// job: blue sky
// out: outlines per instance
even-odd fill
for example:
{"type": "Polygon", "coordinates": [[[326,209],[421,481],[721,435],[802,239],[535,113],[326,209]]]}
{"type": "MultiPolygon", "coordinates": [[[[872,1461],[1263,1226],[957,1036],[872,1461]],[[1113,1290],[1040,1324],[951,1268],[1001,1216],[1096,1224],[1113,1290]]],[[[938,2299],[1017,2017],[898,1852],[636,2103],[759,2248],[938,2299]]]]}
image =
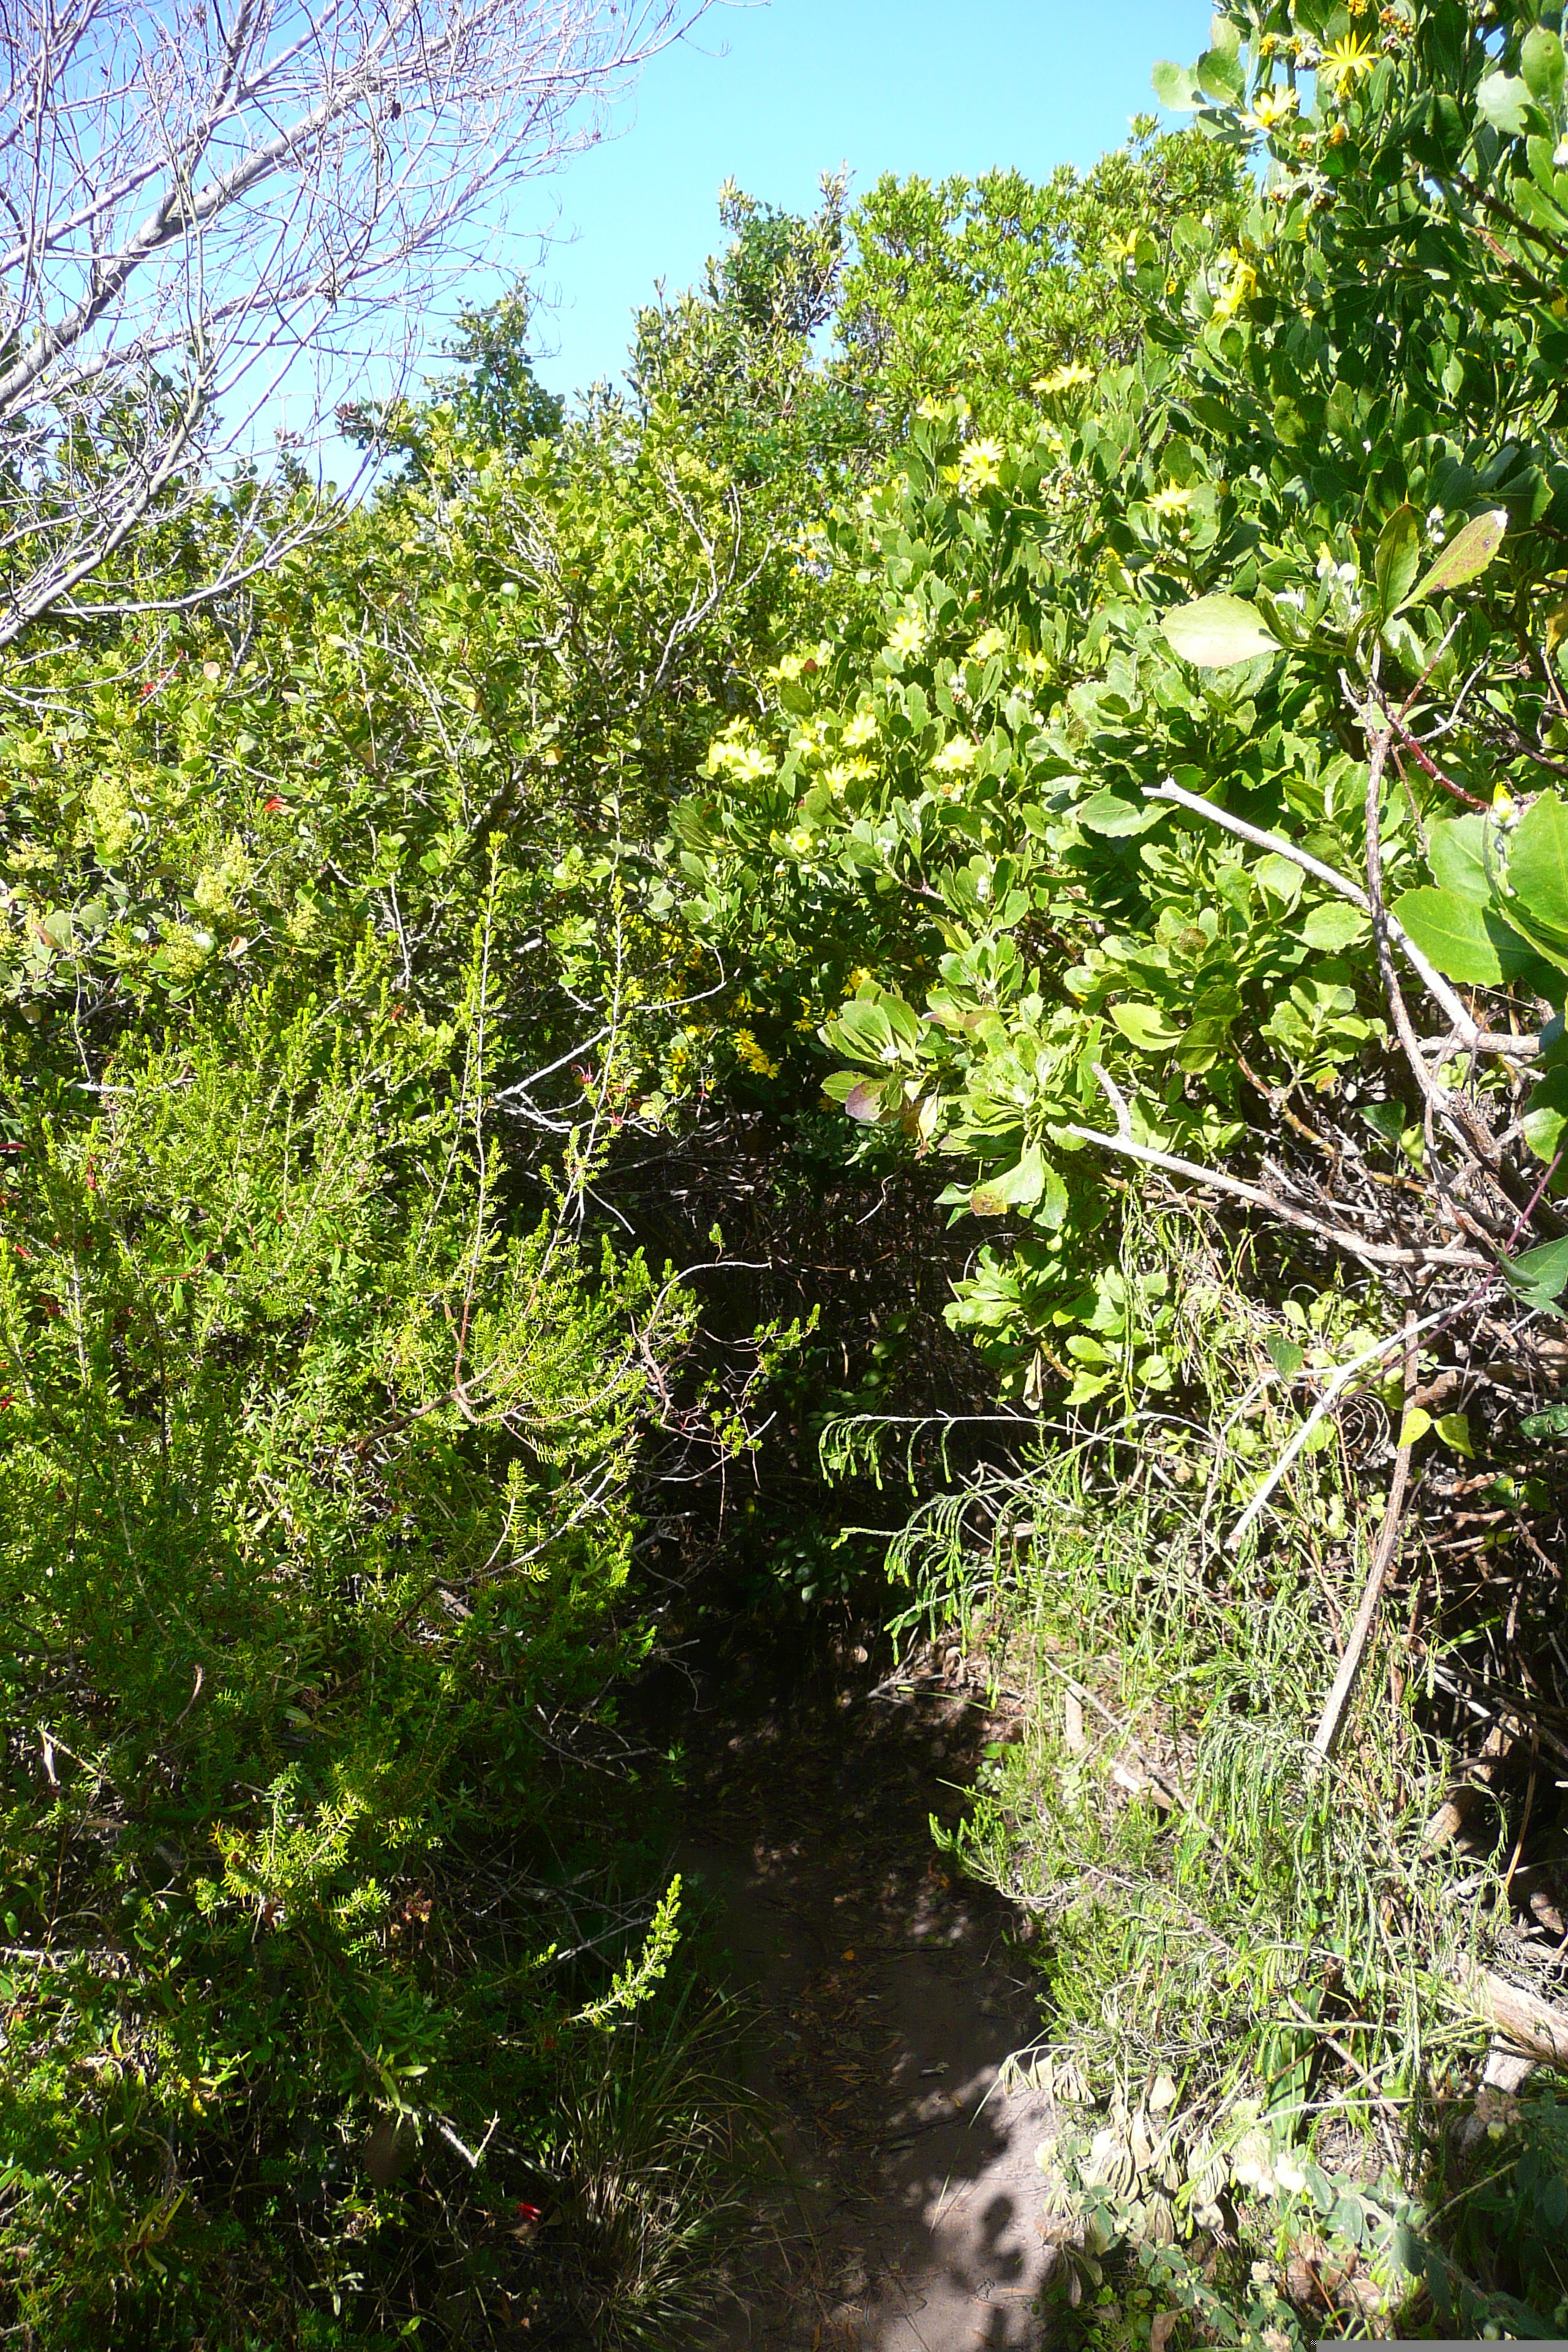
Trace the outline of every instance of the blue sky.
{"type": "Polygon", "coordinates": [[[535,276],[547,305],[537,321],[541,380],[563,392],[621,371],[633,310],[662,276],[672,291],[693,281],[720,240],[715,199],[726,176],[765,201],[796,210],[811,208],[820,171],[847,162],[860,189],[886,171],[937,177],[1001,165],[1041,176],[1063,160],[1085,165],[1124,138],[1129,116],[1154,107],[1149,69],[1160,56],[1188,62],[1206,45],[1208,6],[1184,0],[769,0],[769,5],[715,7],[689,40],[656,61],[612,126],[618,133],[514,201],[513,229],[523,232],[554,223],[556,238],[535,276]]]}

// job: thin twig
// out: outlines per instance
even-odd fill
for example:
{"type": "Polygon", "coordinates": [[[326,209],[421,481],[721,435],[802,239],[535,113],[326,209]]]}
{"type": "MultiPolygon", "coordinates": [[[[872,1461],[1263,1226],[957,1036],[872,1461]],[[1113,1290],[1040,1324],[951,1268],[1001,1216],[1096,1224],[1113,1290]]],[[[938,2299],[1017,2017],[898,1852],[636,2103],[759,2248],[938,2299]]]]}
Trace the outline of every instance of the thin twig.
{"type": "MultiPolygon", "coordinates": [[[[1384,1516],[1363,1593],[1311,1744],[1312,1752],[1322,1762],[1331,1756],[1368,1644],[1386,1576],[1396,1552],[1408,1483],[1413,1437],[1401,1437],[1384,1516]]],[[[1411,1398],[1415,1389],[1417,1319],[1413,1313],[1407,1315],[1405,1327],[1405,1397],[1411,1398]]]]}
{"type": "Polygon", "coordinates": [[[1451,1247],[1420,1249],[1364,1241],[1360,1236],[1310,1215],[1269,1192],[1177,1156],[1132,1141],[1130,1138],[1070,1124],[1060,1130],[1077,1139],[1193,1181],[1238,1199],[1374,1265],[1489,1270],[1490,1261],[1475,1252],[1451,1247]]]}
{"type": "MultiPolygon", "coordinates": [[[[1388,1356],[1413,1335],[1406,1329],[1394,1333],[1364,1350],[1333,1373],[1317,1403],[1254,1496],[1227,1540],[1226,1549],[1234,1551],[1310,1437],[1355,1376],[1388,1356]]],[[[1416,1336],[1444,1323],[1459,1310],[1452,1305],[1436,1311],[1413,1327],[1416,1336]]]]}
{"type": "MultiPolygon", "coordinates": [[[[1168,781],[1156,787],[1145,787],[1144,797],[1174,803],[1259,848],[1276,854],[1310,874],[1370,917],[1373,909],[1365,890],[1285,838],[1264,832],[1168,781]]],[[[1481,1031],[1451,986],[1436,971],[1394,916],[1386,916],[1388,937],[1402,950],[1427,990],[1452,1022],[1458,1041],[1470,1051],[1517,1059],[1533,1059],[1540,1052],[1539,1041],[1481,1031]]]]}

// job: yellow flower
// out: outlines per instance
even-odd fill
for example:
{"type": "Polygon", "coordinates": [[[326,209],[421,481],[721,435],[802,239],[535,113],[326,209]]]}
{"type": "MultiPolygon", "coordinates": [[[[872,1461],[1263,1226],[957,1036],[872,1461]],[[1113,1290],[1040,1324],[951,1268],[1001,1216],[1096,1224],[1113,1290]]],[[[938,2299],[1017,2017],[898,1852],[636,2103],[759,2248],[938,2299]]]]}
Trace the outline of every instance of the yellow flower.
{"type": "Polygon", "coordinates": [[[905,614],[895,622],[889,636],[889,650],[906,658],[916,656],[922,650],[925,641],[925,631],[922,622],[914,615],[905,614]]]}
{"type": "Polygon", "coordinates": [[[1254,99],[1252,108],[1245,120],[1248,127],[1269,131],[1293,115],[1299,104],[1297,92],[1281,85],[1258,91],[1254,99]]]}
{"type": "MultiPolygon", "coordinates": [[[[1031,389],[1037,394],[1051,395],[1089,384],[1094,381],[1094,371],[1081,362],[1076,362],[1058,368],[1033,383],[1031,389]]],[[[1124,251],[1121,257],[1127,257],[1124,251]]]]}
{"type": "Polygon", "coordinates": [[[799,680],[803,675],[808,677],[815,676],[824,667],[829,656],[830,647],[820,644],[784,656],[769,675],[773,682],[791,683],[799,680]]]}
{"type": "Polygon", "coordinates": [[[1321,81],[1331,87],[1352,85],[1363,75],[1369,73],[1376,61],[1376,53],[1370,37],[1358,34],[1342,36],[1323,51],[1318,70],[1321,81]]]}
{"type": "Polygon", "coordinates": [[[985,630],[969,648],[968,660],[982,665],[994,655],[1001,653],[1005,649],[1006,640],[1003,630],[994,625],[985,630]]]}
{"type": "Polygon", "coordinates": [[[961,452],[957,472],[958,489],[961,497],[973,499],[984,489],[998,486],[1003,455],[1001,446],[994,440],[984,439],[968,443],[961,452]]]}
{"type": "Polygon", "coordinates": [[[863,710],[857,713],[844,729],[841,741],[849,750],[858,750],[874,741],[878,733],[877,720],[873,712],[863,710]]]}
{"type": "Polygon", "coordinates": [[[1188,488],[1174,485],[1167,485],[1151,495],[1147,502],[1152,509],[1162,516],[1184,513],[1191,504],[1192,493],[1188,488]]]}
{"type": "Polygon", "coordinates": [[[756,1040],[750,1029],[743,1028],[734,1032],[732,1041],[738,1056],[744,1066],[758,1075],[770,1078],[777,1076],[780,1065],[771,1059],[756,1040]]]}
{"type": "Polygon", "coordinates": [[[973,768],[977,755],[977,747],[972,740],[963,736],[954,736],[942,745],[932,760],[931,766],[934,772],[947,775],[964,772],[973,768]]]}
{"type": "Polygon", "coordinates": [[[798,856],[803,857],[809,854],[813,845],[813,836],[808,829],[798,828],[787,836],[787,846],[798,856]]]}
{"type": "Polygon", "coordinates": [[[773,774],[777,764],[773,758],[760,746],[731,733],[721,738],[710,747],[707,765],[709,774],[728,772],[736,782],[742,784],[761,782],[773,774]]]}
{"type": "Polygon", "coordinates": [[[1215,302],[1212,316],[1216,319],[1231,319],[1258,291],[1257,272],[1249,262],[1238,261],[1232,270],[1227,282],[1215,302]]]}
{"type": "Polygon", "coordinates": [[[870,778],[875,772],[873,763],[861,757],[836,761],[824,771],[823,780],[830,791],[840,793],[851,783],[870,778]]]}

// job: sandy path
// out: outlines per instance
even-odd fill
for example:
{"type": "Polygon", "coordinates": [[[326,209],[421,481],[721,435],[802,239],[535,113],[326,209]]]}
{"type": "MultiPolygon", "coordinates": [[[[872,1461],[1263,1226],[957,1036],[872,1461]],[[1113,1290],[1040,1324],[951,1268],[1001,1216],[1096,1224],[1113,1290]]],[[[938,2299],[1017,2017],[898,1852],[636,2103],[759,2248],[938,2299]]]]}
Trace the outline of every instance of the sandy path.
{"type": "Polygon", "coordinates": [[[921,1707],[898,1709],[839,1691],[827,1713],[808,1699],[732,1734],[679,1859],[695,1892],[705,1894],[728,1975],[756,2004],[752,2084],[767,2101],[794,2194],[778,2216],[779,2242],[752,2290],[713,2341],[724,2352],[1023,2352],[1043,2341],[1033,2306],[1048,2268],[1037,2148],[1050,2118],[1040,2096],[996,2090],[997,2066],[1037,2031],[1037,2013],[1007,1941],[1005,1911],[945,1867],[930,1837],[930,1811],[956,1810],[957,1791],[990,1727],[962,1694],[932,1687],[921,1707]],[[755,1832],[748,1845],[731,1839],[737,1817],[755,1832]]]}

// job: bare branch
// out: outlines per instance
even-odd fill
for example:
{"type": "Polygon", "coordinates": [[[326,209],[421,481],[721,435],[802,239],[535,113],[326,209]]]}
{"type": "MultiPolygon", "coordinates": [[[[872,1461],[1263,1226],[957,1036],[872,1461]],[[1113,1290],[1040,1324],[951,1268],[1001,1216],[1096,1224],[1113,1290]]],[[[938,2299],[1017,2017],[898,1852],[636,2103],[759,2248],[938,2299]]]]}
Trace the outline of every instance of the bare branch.
{"type": "MultiPolygon", "coordinates": [[[[1365,890],[1283,837],[1266,833],[1166,780],[1157,787],[1145,787],[1145,798],[1174,803],[1256,846],[1275,854],[1310,874],[1370,917],[1373,908],[1365,890]]],[[[1539,1041],[1482,1031],[1448,982],[1442,978],[1392,915],[1384,914],[1387,937],[1402,950],[1425,987],[1453,1024],[1455,1041],[1471,1051],[1512,1059],[1532,1059],[1540,1051],[1539,1041]]]]}
{"type": "MultiPolygon", "coordinates": [[[[439,284],[481,257],[496,229],[498,199],[601,135],[604,110],[647,59],[689,27],[710,0],[237,0],[226,11],[213,0],[5,0],[0,10],[0,646],[53,605],[72,613],[77,589],[118,557],[146,523],[210,501],[219,550],[209,565],[220,587],[309,528],[323,503],[296,467],[267,498],[252,478],[225,505],[212,499],[216,461],[243,457],[282,397],[297,410],[290,447],[320,433],[347,372],[405,367],[439,284]]],[[[134,587],[117,584],[97,612],[136,604],[134,587]]]]}

